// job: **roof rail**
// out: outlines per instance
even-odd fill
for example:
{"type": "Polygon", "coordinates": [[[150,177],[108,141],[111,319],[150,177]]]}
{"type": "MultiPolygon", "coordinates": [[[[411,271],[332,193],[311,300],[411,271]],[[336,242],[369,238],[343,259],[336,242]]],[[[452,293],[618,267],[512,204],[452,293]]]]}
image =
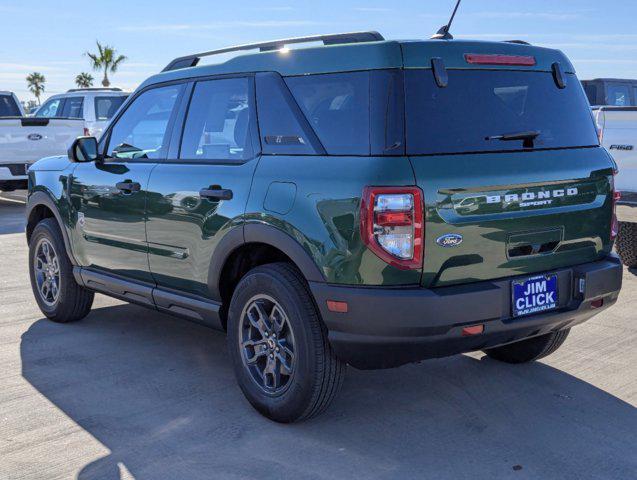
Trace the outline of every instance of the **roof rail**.
{"type": "Polygon", "coordinates": [[[86,88],[76,88],[67,90],[67,93],[75,92],[88,91],[122,91],[122,89],[117,87],[88,87],[86,88]]]}
{"type": "Polygon", "coordinates": [[[357,32],[333,34],[320,35],[282,39],[266,42],[241,45],[230,47],[179,57],[170,62],[162,71],[164,72],[174,70],[196,66],[202,57],[215,55],[232,52],[258,49],[262,52],[277,50],[284,48],[286,45],[319,41],[322,41],[324,45],[328,45],[371,42],[376,41],[383,41],[384,37],[379,33],[375,31],[367,31],[363,32],[357,32]]]}
{"type": "Polygon", "coordinates": [[[528,42],[523,40],[519,40],[515,39],[516,40],[505,40],[504,43],[510,43],[524,45],[532,45],[528,42]]]}

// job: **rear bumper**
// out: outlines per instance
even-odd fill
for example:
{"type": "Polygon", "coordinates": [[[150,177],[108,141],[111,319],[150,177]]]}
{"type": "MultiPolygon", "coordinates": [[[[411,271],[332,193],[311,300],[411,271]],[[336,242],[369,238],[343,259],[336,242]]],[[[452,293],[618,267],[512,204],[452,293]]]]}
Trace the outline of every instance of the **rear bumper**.
{"type": "Polygon", "coordinates": [[[433,289],[414,288],[348,287],[311,282],[310,286],[329,332],[330,343],[339,357],[356,368],[367,369],[388,368],[411,362],[483,349],[571,327],[587,320],[615,303],[621,287],[622,267],[618,257],[610,256],[604,260],[546,273],[558,273],[558,308],[550,312],[512,319],[511,304],[511,281],[525,276],[433,289]],[[327,309],[327,299],[348,303],[348,313],[335,313],[327,309]],[[483,323],[485,331],[480,335],[462,336],[463,327],[483,323]],[[603,306],[596,308],[591,307],[591,301],[603,299],[603,306]]]}

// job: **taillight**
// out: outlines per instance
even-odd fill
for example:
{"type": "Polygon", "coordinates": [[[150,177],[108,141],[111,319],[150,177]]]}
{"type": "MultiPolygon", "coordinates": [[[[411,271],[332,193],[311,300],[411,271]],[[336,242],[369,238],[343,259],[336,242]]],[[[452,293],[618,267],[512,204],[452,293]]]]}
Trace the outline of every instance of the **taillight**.
{"type": "Polygon", "coordinates": [[[422,193],[418,187],[365,187],[361,204],[361,235],[364,242],[379,258],[392,265],[402,269],[418,269],[422,267],[424,244],[424,223],[422,193]]]}
{"type": "Polygon", "coordinates": [[[619,231],[619,224],[616,212],[617,203],[621,198],[621,192],[615,190],[614,182],[614,178],[618,171],[614,171],[611,181],[612,208],[612,214],[610,234],[610,238],[611,242],[615,241],[618,235],[619,231]]]}
{"type": "Polygon", "coordinates": [[[499,54],[465,54],[465,61],[470,64],[493,65],[522,66],[536,66],[536,60],[534,56],[501,55],[499,54]]]}
{"type": "Polygon", "coordinates": [[[596,113],[594,117],[596,130],[597,130],[597,134],[600,145],[603,143],[603,130],[604,132],[603,123],[606,117],[603,117],[603,112],[600,108],[596,113]]]}
{"type": "Polygon", "coordinates": [[[89,137],[87,136],[91,136],[90,133],[90,132],[89,128],[85,127],[84,128],[84,136],[89,137]]]}

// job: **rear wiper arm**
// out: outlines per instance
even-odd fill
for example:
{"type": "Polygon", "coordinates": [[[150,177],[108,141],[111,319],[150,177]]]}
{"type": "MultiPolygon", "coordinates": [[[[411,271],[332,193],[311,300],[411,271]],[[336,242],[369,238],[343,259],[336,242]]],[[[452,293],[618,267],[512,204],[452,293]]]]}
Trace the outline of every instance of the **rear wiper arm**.
{"type": "Polygon", "coordinates": [[[517,140],[533,140],[540,135],[540,131],[524,131],[526,132],[521,132],[509,134],[495,135],[486,137],[485,139],[488,140],[512,141],[517,140]]]}

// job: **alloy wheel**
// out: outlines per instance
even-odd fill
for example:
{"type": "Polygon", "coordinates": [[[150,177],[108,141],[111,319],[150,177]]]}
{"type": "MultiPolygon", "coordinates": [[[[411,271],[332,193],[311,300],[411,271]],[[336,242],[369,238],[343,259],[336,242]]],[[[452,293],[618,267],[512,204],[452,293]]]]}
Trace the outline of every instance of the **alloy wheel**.
{"type": "Polygon", "coordinates": [[[51,242],[45,238],[41,238],[36,246],[33,266],[38,292],[42,301],[48,306],[54,306],[58,300],[60,291],[60,266],[57,254],[51,242]]]}
{"type": "Polygon", "coordinates": [[[248,371],[253,380],[263,392],[271,395],[283,393],[289,386],[294,373],[295,363],[295,344],[294,337],[289,320],[284,310],[274,298],[266,295],[257,295],[248,302],[242,313],[240,324],[239,339],[241,356],[244,366],[248,371]]]}

